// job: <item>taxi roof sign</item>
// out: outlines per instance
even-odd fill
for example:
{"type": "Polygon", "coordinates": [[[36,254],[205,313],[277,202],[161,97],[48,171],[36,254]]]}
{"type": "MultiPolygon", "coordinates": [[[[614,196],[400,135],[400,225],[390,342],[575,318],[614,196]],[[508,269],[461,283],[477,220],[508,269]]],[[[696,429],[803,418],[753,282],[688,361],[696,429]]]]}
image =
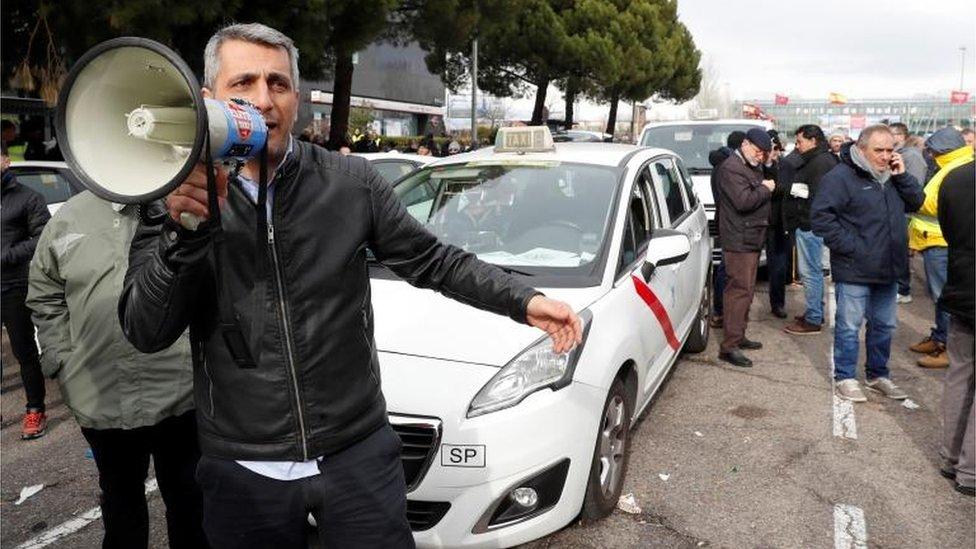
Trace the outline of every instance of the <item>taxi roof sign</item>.
{"type": "Polygon", "coordinates": [[[506,127],[498,129],[495,145],[495,152],[513,152],[517,153],[554,151],[555,147],[551,132],[547,126],[522,126],[520,127],[506,127]]]}

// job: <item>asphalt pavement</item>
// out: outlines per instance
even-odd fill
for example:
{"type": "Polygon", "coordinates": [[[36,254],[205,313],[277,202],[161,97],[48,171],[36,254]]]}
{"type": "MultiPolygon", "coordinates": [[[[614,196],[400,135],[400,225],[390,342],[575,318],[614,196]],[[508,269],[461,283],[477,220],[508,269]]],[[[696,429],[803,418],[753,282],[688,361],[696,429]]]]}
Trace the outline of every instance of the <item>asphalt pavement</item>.
{"type": "MultiPolygon", "coordinates": [[[[639,512],[616,511],[608,518],[592,523],[575,523],[524,548],[771,547],[929,547],[970,549],[976,545],[974,499],[959,495],[937,471],[941,423],[942,371],[919,369],[907,347],[927,335],[933,314],[917,260],[912,304],[899,305],[899,323],[890,363],[893,379],[911,395],[908,406],[868,391],[869,402],[846,408],[832,397],[830,370],[831,330],[812,336],[791,336],[781,331],[786,322],[770,315],[766,287],[760,284],[752,309],[748,337],[764,342],[764,349],[747,353],[756,362],[752,369],[737,369],[717,360],[718,330],[704,353],[681,357],[652,405],[635,427],[624,493],[632,494],[639,512]]],[[[102,530],[97,515],[98,494],[96,465],[86,454],[87,446],[53,382],[48,382],[49,433],[38,441],[19,440],[23,393],[16,367],[5,342],[3,355],[0,478],[0,547],[86,548],[100,546],[102,530]],[[43,484],[44,488],[19,505],[15,504],[24,486],[43,484]]],[[[158,493],[150,484],[151,547],[166,547],[164,512],[158,493]]],[[[802,313],[802,288],[791,287],[787,294],[789,315],[802,313]]]]}

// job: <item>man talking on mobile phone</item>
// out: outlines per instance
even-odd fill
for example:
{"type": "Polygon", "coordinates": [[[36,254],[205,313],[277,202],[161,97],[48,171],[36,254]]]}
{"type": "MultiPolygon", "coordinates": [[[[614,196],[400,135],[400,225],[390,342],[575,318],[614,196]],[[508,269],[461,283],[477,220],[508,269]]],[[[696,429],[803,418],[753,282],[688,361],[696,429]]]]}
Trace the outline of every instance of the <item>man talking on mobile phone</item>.
{"type": "Polygon", "coordinates": [[[916,178],[907,173],[902,157],[894,151],[894,140],[890,128],[882,124],[864,128],[855,143],[843,145],[840,152],[841,162],[821,178],[810,215],[813,232],[823,239],[830,251],[831,270],[836,289],[837,306],[834,336],[835,391],[838,397],[855,402],[865,402],[866,398],[856,378],[859,347],[859,332],[866,319],[866,386],[890,398],[900,400],[908,397],[890,378],[888,363],[896,319],[897,280],[908,270],[906,213],[915,212],[924,203],[925,196],[916,178]]]}
{"type": "Polygon", "coordinates": [[[388,423],[373,332],[367,252],[413,285],[440,291],[452,298],[542,329],[551,336],[555,353],[567,352],[581,340],[581,321],[568,305],[545,297],[520,280],[456,247],[442,244],[410,216],[388,183],[362,158],[341,155],[291,138],[299,102],[298,52],[290,38],[262,24],[236,24],[217,31],[206,46],[204,95],[222,100],[245,99],[261,112],[269,128],[266,208],[261,207],[259,160],[251,161],[237,177],[221,173],[217,184],[224,239],[214,244],[212,222],[206,221],[195,231],[185,230],[176,222],[184,212],[209,220],[206,173],[201,165],[165,200],[169,215],[162,227],[142,226],[135,236],[119,312],[127,338],[144,353],[166,347],[190,326],[201,458],[197,473],[204,499],[204,528],[212,547],[306,548],[307,515],[312,512],[326,547],[413,547],[413,537],[406,518],[405,484],[400,460],[401,442],[388,423]],[[219,309],[230,305],[239,335],[235,343],[219,309]]]}

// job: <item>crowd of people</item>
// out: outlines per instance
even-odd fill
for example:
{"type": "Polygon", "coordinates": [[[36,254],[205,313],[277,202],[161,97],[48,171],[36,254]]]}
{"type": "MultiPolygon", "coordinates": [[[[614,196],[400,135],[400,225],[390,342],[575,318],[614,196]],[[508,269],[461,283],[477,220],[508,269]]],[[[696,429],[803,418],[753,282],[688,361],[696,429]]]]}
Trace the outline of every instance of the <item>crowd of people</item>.
{"type": "Polygon", "coordinates": [[[854,142],[837,133],[827,137],[817,125],[804,125],[794,130],[795,148],[786,155],[778,132],[757,128],[729,134],[726,146],[710,153],[721,259],[715,270],[713,326],[724,330],[718,358],[737,367],[752,367],[752,361],[742,352],[762,348],[762,343],[745,337],[761,251],[765,248],[768,268],[770,309],[775,317],[786,319],[787,259],[795,247],[805,309],[782,329],[797,337],[822,333],[825,316],[824,248],[830,251],[830,279],[836,290],[832,374],[837,397],[855,402],[867,401],[856,373],[863,327],[865,352],[863,386],[895,401],[909,397],[893,380],[888,364],[897,322],[897,304],[910,294],[910,255],[921,255],[928,292],[934,303],[931,333],[908,349],[921,355],[916,364],[923,368],[946,369],[943,402],[942,475],[954,480],[957,491],[972,496],[976,479],[973,394],[974,376],[974,291],[973,236],[974,156],[973,133],[946,126],[921,141],[912,137],[903,123],[865,127],[854,142]]]}
{"type": "Polygon", "coordinates": [[[333,148],[341,154],[362,153],[395,152],[425,156],[444,157],[471,151],[473,147],[469,136],[455,132],[437,140],[433,134],[429,133],[422,138],[392,141],[384,138],[376,133],[371,127],[364,132],[354,128],[345,138],[340,141],[337,147],[330,147],[327,133],[317,131],[311,126],[303,130],[299,135],[298,140],[308,142],[329,149],[333,148]]]}
{"type": "MultiPolygon", "coordinates": [[[[305,547],[309,512],[328,543],[341,547],[412,547],[398,437],[389,426],[378,376],[368,285],[363,284],[367,247],[403,279],[545,331],[557,353],[568,352],[581,338],[581,321],[567,304],[547,298],[518,278],[438,240],[414,220],[368,162],[347,153],[381,151],[382,140],[372,131],[354,135],[335,154],[316,146],[324,137],[310,132],[291,138],[298,102],[297,50],[289,37],[260,24],[236,24],[217,31],[206,48],[205,86],[216,99],[245,96],[272,122],[267,151],[272,177],[253,159],[234,176],[199,165],[163,202],[141,207],[108,202],[86,192],[73,197],[51,218],[40,195],[16,181],[4,146],[2,188],[2,313],[20,369],[27,400],[22,433],[25,440],[45,435],[44,377],[54,377],[92,452],[99,474],[105,547],[146,547],[150,528],[144,486],[151,458],[165,506],[169,540],[172,547],[305,547]],[[214,180],[223,208],[208,210],[208,178],[214,180]],[[205,220],[196,231],[179,225],[183,212],[205,220]],[[306,266],[285,272],[278,258],[306,266]],[[259,75],[231,89],[242,75],[259,75]],[[35,325],[43,353],[33,342],[35,325]]],[[[746,336],[761,250],[767,250],[772,314],[785,320],[791,251],[796,247],[806,309],[783,328],[793,336],[818,335],[825,321],[823,250],[828,249],[837,299],[833,377],[837,396],[859,403],[867,400],[856,377],[860,329],[866,325],[865,387],[894,400],[907,398],[888,368],[899,294],[908,295],[910,249],[922,256],[928,290],[935,304],[931,334],[911,349],[923,354],[918,366],[945,369],[943,471],[965,495],[974,492],[974,183],[972,135],[944,127],[919,144],[904,125],[865,127],[855,142],[808,124],[794,130],[795,149],[786,155],[780,134],[756,128],[731,134],[725,147],[711,153],[722,261],[716,270],[716,324],[724,329],[718,358],[739,368],[753,365],[744,352],[763,347],[746,336]]],[[[454,139],[441,148],[430,138],[415,143],[417,154],[457,154],[466,145],[454,139]]],[[[486,211],[471,209],[459,223],[469,223],[486,211]]]]}

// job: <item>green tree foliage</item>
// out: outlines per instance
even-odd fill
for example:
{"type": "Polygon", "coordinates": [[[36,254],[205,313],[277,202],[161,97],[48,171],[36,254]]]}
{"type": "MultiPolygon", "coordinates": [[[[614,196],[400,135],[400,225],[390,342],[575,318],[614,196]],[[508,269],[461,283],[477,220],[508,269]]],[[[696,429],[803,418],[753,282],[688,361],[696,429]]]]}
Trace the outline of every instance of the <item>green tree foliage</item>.
{"type": "Polygon", "coordinates": [[[609,31],[625,62],[623,68],[615,77],[597,81],[592,96],[597,100],[610,102],[610,109],[606,131],[613,135],[616,124],[617,108],[621,99],[629,101],[641,101],[653,96],[676,101],[682,101],[694,97],[700,85],[701,73],[698,66],[700,55],[687,28],[678,20],[676,2],[672,0],[610,0],[618,9],[617,16],[609,26],[609,31]]]}
{"type": "MultiPolygon", "coordinates": [[[[371,0],[367,2],[352,0],[191,0],[12,0],[5,3],[2,25],[3,43],[3,76],[6,82],[27,54],[28,40],[40,13],[46,15],[58,48],[68,67],[94,44],[119,36],[138,36],[154,39],[176,50],[199,76],[203,74],[203,50],[208,39],[218,28],[233,22],[260,22],[282,31],[294,40],[300,52],[299,66],[304,79],[316,79],[335,74],[334,102],[330,138],[335,144],[343,137],[348,126],[349,104],[353,68],[352,55],[380,37],[389,28],[389,11],[399,5],[400,0],[371,0]]],[[[32,48],[30,63],[39,67],[44,65],[45,46],[32,48]]]]}
{"type": "Polygon", "coordinates": [[[411,28],[421,47],[430,52],[426,59],[429,70],[440,75],[448,87],[455,90],[468,79],[472,39],[478,38],[478,88],[500,97],[521,96],[533,86],[537,89],[532,121],[541,124],[549,82],[563,76],[561,61],[566,59],[567,37],[564,23],[558,12],[560,2],[544,0],[427,0],[410,18],[411,28]]]}

